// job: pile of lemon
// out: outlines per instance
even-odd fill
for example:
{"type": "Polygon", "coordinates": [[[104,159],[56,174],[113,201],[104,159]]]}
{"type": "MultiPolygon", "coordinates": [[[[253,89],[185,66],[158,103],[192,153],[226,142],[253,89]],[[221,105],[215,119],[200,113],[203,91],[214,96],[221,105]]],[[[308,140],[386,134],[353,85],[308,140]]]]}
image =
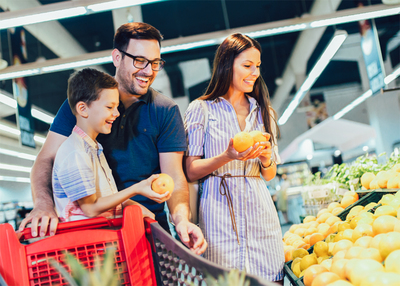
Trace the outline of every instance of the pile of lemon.
{"type": "MultiPolygon", "coordinates": [[[[337,221],[330,227],[337,232],[330,233],[324,240],[316,242],[311,253],[302,248],[293,250],[291,254],[293,259],[291,266],[293,273],[298,277],[303,277],[304,286],[319,286],[323,285],[340,286],[353,285],[357,286],[388,285],[392,286],[400,284],[400,192],[383,195],[379,202],[370,202],[367,206],[355,205],[348,214],[345,221],[337,221]],[[371,209],[376,210],[371,213],[371,209]]],[[[295,235],[285,234],[287,239],[295,235]]]]}

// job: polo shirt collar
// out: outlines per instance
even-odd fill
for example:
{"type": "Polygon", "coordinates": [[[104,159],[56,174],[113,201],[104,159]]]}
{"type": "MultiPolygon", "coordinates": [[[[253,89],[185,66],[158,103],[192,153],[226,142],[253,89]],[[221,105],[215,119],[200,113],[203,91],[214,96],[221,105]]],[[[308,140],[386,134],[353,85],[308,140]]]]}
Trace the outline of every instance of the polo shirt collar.
{"type": "MultiPolygon", "coordinates": [[[[152,97],[152,92],[151,87],[149,87],[148,92],[140,97],[137,102],[145,102],[143,103],[148,104],[150,101],[151,95],[152,97]]],[[[120,100],[119,107],[119,111],[125,111],[125,108],[122,102],[120,100]]],[[[133,104],[127,109],[129,110],[134,104],[133,104]]]]}

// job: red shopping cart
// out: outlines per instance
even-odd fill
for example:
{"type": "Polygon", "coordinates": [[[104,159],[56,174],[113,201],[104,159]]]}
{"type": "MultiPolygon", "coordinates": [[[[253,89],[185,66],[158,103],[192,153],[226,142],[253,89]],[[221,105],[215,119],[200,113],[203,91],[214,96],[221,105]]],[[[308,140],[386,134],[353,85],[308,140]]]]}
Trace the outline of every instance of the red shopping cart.
{"type": "MultiPolygon", "coordinates": [[[[155,221],[147,218],[143,221],[141,211],[138,206],[130,206],[125,208],[123,218],[112,219],[96,218],[59,224],[56,235],[27,244],[22,242],[31,238],[30,229],[25,229],[19,242],[16,234],[11,225],[7,224],[0,225],[0,286],[29,285],[34,286],[67,285],[65,278],[49,264],[51,259],[58,261],[71,273],[71,269],[64,263],[66,251],[73,254],[87,270],[93,268],[96,256],[102,255],[110,248],[115,249],[114,269],[121,285],[189,285],[188,282],[193,282],[197,285],[207,285],[204,273],[216,277],[226,274],[229,270],[206,260],[200,256],[195,255],[170,235],[155,221]]],[[[245,275],[252,285],[277,285],[251,275],[245,275]]]]}

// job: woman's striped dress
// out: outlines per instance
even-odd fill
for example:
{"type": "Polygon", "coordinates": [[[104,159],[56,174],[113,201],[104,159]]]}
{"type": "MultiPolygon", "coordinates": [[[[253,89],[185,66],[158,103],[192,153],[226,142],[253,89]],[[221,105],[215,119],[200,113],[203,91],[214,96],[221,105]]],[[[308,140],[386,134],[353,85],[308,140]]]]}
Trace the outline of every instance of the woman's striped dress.
{"type": "MultiPolygon", "coordinates": [[[[207,176],[203,184],[203,194],[200,200],[199,220],[200,226],[208,243],[208,247],[204,255],[207,259],[229,268],[236,268],[272,281],[283,280],[284,255],[281,230],[277,213],[270,194],[264,181],[260,176],[260,169],[259,158],[245,161],[235,160],[223,166],[214,172],[219,175],[227,174],[253,176],[244,178],[226,178],[232,198],[240,245],[238,244],[236,234],[233,229],[226,197],[219,194],[220,177],[207,176]]],[[[228,101],[221,97],[211,101],[206,101],[208,108],[208,123],[206,135],[204,129],[205,116],[201,103],[197,100],[193,101],[189,106],[185,114],[185,126],[188,144],[187,156],[203,156],[207,158],[217,156],[226,150],[230,139],[237,133],[241,131],[234,108],[228,101]]],[[[246,126],[244,131],[260,130],[265,131],[259,106],[254,98],[248,97],[250,104],[250,112],[246,120],[246,126]]]]}

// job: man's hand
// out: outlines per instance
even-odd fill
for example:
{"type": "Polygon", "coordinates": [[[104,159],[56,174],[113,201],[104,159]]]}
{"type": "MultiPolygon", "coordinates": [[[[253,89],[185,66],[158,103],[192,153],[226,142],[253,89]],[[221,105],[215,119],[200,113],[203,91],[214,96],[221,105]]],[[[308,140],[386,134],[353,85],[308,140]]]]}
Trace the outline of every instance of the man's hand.
{"type": "Polygon", "coordinates": [[[179,236],[181,240],[190,250],[196,254],[201,255],[206,249],[208,245],[205,239],[204,238],[203,234],[199,227],[192,223],[186,220],[181,220],[175,227],[176,231],[179,236]]]}
{"type": "Polygon", "coordinates": [[[33,237],[37,236],[39,222],[40,220],[40,237],[44,237],[50,224],[50,236],[54,235],[56,231],[58,223],[58,217],[55,211],[53,206],[49,207],[45,207],[41,206],[42,207],[35,207],[26,217],[21,223],[19,227],[19,232],[23,231],[26,226],[30,221],[31,225],[31,233],[33,237]]]}

